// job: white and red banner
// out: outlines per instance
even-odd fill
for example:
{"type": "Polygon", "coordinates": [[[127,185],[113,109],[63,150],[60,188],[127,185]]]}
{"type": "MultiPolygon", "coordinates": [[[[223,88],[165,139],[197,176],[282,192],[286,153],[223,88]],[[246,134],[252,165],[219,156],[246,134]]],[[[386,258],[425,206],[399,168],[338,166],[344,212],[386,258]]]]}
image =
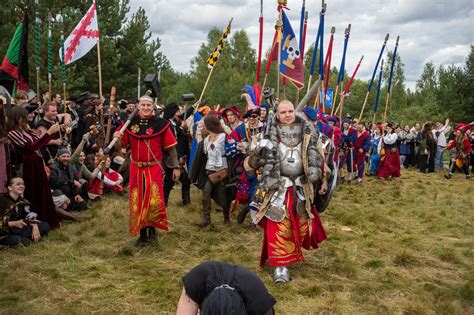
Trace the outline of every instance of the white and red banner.
{"type": "MultiPolygon", "coordinates": [[[[85,15],[64,42],[65,53],[64,51],[64,64],[67,65],[81,58],[91,50],[97,43],[99,39],[99,33],[97,15],[96,3],[94,2],[85,15]]],[[[62,58],[62,54],[61,49],[59,51],[61,60],[62,58]]]]}

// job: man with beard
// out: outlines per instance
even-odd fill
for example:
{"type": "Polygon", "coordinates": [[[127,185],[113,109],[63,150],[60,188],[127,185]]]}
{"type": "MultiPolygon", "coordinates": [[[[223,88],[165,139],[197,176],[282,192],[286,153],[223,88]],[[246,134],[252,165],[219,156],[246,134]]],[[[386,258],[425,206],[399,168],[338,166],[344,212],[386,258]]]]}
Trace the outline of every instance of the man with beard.
{"type": "Polygon", "coordinates": [[[282,100],[276,108],[276,116],[269,120],[267,138],[262,140],[256,151],[259,152],[259,159],[263,159],[262,177],[256,195],[259,203],[259,211],[253,221],[264,229],[264,239],[260,263],[261,267],[268,259],[268,265],[275,267],[274,282],[279,283],[289,282],[290,278],[288,266],[304,260],[302,249],[317,248],[319,243],[326,239],[326,235],[314,204],[316,194],[327,194],[328,185],[324,183],[318,187],[317,183],[322,181],[323,158],[317,148],[319,133],[309,122],[296,115],[293,104],[287,100],[282,100]]]}
{"type": "MultiPolygon", "coordinates": [[[[56,103],[48,103],[43,106],[43,111],[44,115],[42,119],[37,122],[36,126],[36,130],[41,138],[53,124],[60,122],[56,103]]],[[[46,164],[53,163],[57,153],[58,149],[63,146],[62,131],[53,135],[52,139],[48,143],[48,145],[41,150],[42,155],[46,164]]]]}
{"type": "Polygon", "coordinates": [[[88,183],[80,180],[80,176],[75,166],[70,164],[71,154],[67,148],[61,148],[58,152],[57,162],[50,165],[51,173],[49,180],[52,190],[59,189],[67,197],[71,200],[69,210],[82,210],[87,208],[88,192],[88,183]]]}

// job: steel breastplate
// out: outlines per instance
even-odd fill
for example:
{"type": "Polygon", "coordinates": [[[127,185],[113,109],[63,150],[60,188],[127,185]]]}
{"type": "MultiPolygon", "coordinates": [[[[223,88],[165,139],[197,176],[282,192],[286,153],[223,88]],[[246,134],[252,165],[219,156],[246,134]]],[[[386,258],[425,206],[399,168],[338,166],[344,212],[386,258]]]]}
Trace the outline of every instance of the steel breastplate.
{"type": "Polygon", "coordinates": [[[303,135],[303,129],[301,124],[299,123],[295,123],[290,125],[278,124],[277,129],[279,137],[281,142],[288,146],[293,147],[297,146],[301,141],[302,143],[303,135]]]}
{"type": "Polygon", "coordinates": [[[301,154],[302,143],[301,142],[294,147],[287,146],[281,141],[278,146],[279,153],[280,159],[280,172],[282,176],[295,177],[300,176],[304,171],[303,166],[303,162],[301,154]]]}

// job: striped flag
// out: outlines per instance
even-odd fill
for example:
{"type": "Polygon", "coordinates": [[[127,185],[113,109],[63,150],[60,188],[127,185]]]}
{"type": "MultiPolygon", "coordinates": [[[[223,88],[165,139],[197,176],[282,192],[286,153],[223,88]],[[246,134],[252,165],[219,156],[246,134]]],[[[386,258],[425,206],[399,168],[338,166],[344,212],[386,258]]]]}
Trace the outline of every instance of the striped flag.
{"type": "Polygon", "coordinates": [[[219,42],[216,47],[208,58],[207,60],[208,66],[209,68],[213,68],[217,62],[223,49],[224,43],[231,30],[231,24],[233,19],[231,19],[226,29],[222,35],[219,42]]]}

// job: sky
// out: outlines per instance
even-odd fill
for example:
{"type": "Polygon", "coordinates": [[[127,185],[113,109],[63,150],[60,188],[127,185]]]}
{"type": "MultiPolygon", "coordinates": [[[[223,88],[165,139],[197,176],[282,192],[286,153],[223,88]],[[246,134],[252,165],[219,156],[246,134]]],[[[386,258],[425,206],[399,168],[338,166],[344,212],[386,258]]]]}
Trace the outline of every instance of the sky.
{"type": "MultiPolygon", "coordinates": [[[[426,62],[431,61],[436,65],[463,65],[474,41],[474,1],[468,0],[326,0],[327,8],[325,19],[325,49],[327,49],[331,26],[336,26],[333,51],[332,64],[339,67],[341,61],[344,38],[344,30],[350,22],[352,26],[346,60],[346,70],[351,74],[363,54],[364,60],[357,75],[359,79],[369,80],[372,74],[386,34],[391,34],[386,49],[394,51],[396,37],[400,36],[398,52],[404,64],[407,87],[413,90],[426,62]]],[[[224,30],[230,18],[234,18],[232,26],[233,31],[243,29],[248,33],[253,49],[258,49],[260,0],[217,0],[199,1],[177,0],[170,1],[156,0],[130,0],[131,14],[141,7],[145,9],[151,26],[150,31],[161,40],[161,50],[166,56],[175,70],[187,73],[190,69],[190,61],[196,54],[201,44],[207,41],[208,31],[215,26],[224,30]]],[[[276,9],[277,1],[264,0],[264,18],[263,51],[267,51],[271,45],[277,13],[276,9]]],[[[321,0],[306,0],[306,10],[309,14],[306,42],[306,49],[316,40],[321,0]]],[[[287,6],[290,10],[286,12],[298,38],[302,0],[288,0],[287,6]]]]}

